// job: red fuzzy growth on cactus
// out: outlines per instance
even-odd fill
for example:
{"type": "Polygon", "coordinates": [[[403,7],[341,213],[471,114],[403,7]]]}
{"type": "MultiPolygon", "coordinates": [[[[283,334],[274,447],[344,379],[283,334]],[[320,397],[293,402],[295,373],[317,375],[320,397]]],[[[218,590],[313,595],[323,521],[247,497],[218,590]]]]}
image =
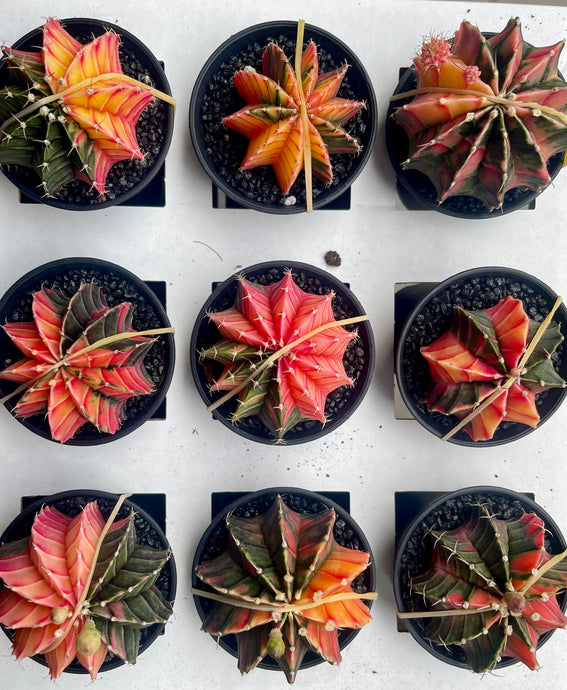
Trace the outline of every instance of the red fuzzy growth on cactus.
{"type": "Polygon", "coordinates": [[[550,324],[542,335],[529,358],[522,367],[518,367],[523,354],[537,331],[540,324],[529,319],[520,300],[508,296],[489,309],[478,311],[470,311],[454,306],[452,323],[448,331],[435,341],[419,350],[428,362],[431,378],[426,397],[429,410],[464,419],[478,410],[464,428],[474,441],[491,440],[502,421],[521,423],[535,428],[540,419],[536,406],[536,394],[551,387],[565,387],[565,382],[554,370],[551,356],[563,339],[558,324],[550,324]]]}
{"type": "Polygon", "coordinates": [[[361,627],[371,620],[367,605],[354,595],[351,582],[368,567],[370,554],[341,546],[334,541],[333,530],[336,515],[332,509],[311,515],[300,514],[290,509],[278,494],[276,501],[265,514],[251,518],[240,518],[230,514],[226,519],[229,541],[227,550],[219,556],[196,567],[196,574],[203,582],[224,595],[222,603],[214,605],[204,620],[203,630],[215,636],[236,633],[238,645],[239,669],[243,674],[253,669],[267,655],[272,656],[284,672],[289,682],[293,683],[305,653],[310,649],[331,663],[338,664],[341,658],[337,634],[339,629],[361,627]],[[252,610],[255,604],[265,605],[263,610],[252,610]]]}
{"type": "Polygon", "coordinates": [[[351,101],[336,96],[348,68],[346,64],[331,72],[319,76],[317,49],[311,40],[302,54],[300,79],[308,120],[308,132],[304,132],[304,124],[301,113],[302,99],[298,77],[283,51],[274,43],[269,44],[264,53],[261,75],[251,68],[237,72],[234,78],[235,87],[248,105],[223,120],[225,125],[251,139],[241,167],[244,170],[263,165],[272,165],[279,186],[284,194],[288,194],[304,164],[305,139],[309,137],[313,174],[327,184],[334,179],[329,154],[336,153],[359,153],[359,143],[342,128],[343,124],[365,107],[364,103],[351,101]]]}
{"type": "Polygon", "coordinates": [[[279,441],[286,432],[302,420],[309,419],[325,423],[325,403],[328,394],[343,385],[354,385],[343,367],[343,357],[348,344],[357,334],[338,326],[331,326],[314,333],[315,329],[335,321],[331,304],[334,293],[322,296],[305,292],[295,284],[291,271],[287,271],[283,279],[277,283],[266,287],[254,284],[240,277],[236,302],[231,309],[208,315],[218,328],[223,340],[200,353],[202,359],[209,358],[221,363],[225,369],[211,387],[211,391],[232,390],[246,382],[239,394],[239,404],[232,420],[237,421],[251,415],[258,415],[279,441]],[[277,359],[266,363],[268,358],[286,347],[277,359]]]}
{"type": "Polygon", "coordinates": [[[72,438],[85,423],[91,422],[100,432],[114,434],[121,425],[126,400],[134,396],[148,395],[153,389],[153,385],[143,365],[144,357],[153,343],[153,339],[132,333],[132,305],[126,302],[109,309],[100,288],[94,282],[85,284],[70,298],[57,289],[43,288],[34,294],[32,302],[33,322],[6,323],[2,328],[26,357],[0,371],[0,378],[20,383],[25,391],[14,408],[16,416],[25,417],[46,413],[53,439],[63,443],[72,438]],[[110,342],[105,340],[120,334],[126,335],[110,342]]]}
{"type": "Polygon", "coordinates": [[[434,544],[429,571],[411,579],[411,590],[420,595],[433,612],[448,611],[447,616],[423,617],[424,632],[431,642],[441,645],[459,645],[465,653],[468,664],[473,671],[481,673],[492,669],[502,656],[509,656],[520,660],[532,670],[538,668],[536,650],[539,637],[544,631],[567,627],[567,619],[559,607],[556,595],[567,587],[567,551],[552,559],[545,547],[545,525],[536,514],[524,514],[516,520],[499,519],[490,513],[485,505],[474,505],[469,519],[459,527],[447,532],[431,531],[434,544]]]}
{"type": "Polygon", "coordinates": [[[502,206],[506,192],[515,187],[526,187],[539,192],[551,182],[546,163],[550,156],[567,149],[567,83],[558,75],[557,64],[564,42],[537,49],[523,41],[519,19],[511,19],[501,33],[486,41],[479,29],[466,22],[462,23],[451,45],[441,38],[434,37],[425,42],[420,55],[414,59],[418,95],[394,112],[394,119],[405,129],[410,141],[410,152],[403,168],[419,170],[430,178],[436,189],[440,203],[455,195],[475,196],[491,210],[502,206]]]}

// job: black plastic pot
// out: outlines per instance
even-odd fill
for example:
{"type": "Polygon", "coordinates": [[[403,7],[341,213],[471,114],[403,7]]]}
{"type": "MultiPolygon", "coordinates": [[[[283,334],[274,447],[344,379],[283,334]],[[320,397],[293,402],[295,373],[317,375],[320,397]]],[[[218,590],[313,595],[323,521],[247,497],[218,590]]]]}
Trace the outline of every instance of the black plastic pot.
{"type": "MultiPolygon", "coordinates": [[[[78,287],[80,283],[95,279],[102,288],[109,306],[125,301],[134,303],[133,327],[139,331],[152,328],[170,327],[170,323],[164,306],[150,287],[127,269],[100,259],[81,257],[70,257],[45,264],[29,272],[12,285],[0,301],[0,323],[15,321],[31,321],[31,295],[42,287],[58,287],[67,293],[66,286],[72,282],[78,287]]],[[[129,434],[157,413],[163,403],[172,378],[175,360],[175,348],[173,334],[160,335],[143,361],[154,382],[155,391],[146,396],[133,398],[126,403],[126,417],[116,434],[101,433],[91,424],[84,425],[65,445],[95,445],[109,442],[129,434]]],[[[4,331],[0,328],[0,370],[24,356],[4,331]]],[[[32,432],[52,441],[48,422],[42,414],[27,418],[15,418],[32,432]]],[[[16,383],[0,379],[0,398],[8,395],[18,387],[16,383]]],[[[20,396],[16,395],[5,402],[5,407],[11,412],[20,396]]]]}
{"type": "MultiPolygon", "coordinates": [[[[104,518],[108,518],[120,495],[96,490],[70,490],[48,496],[36,496],[22,499],[23,510],[7,527],[0,538],[0,543],[8,543],[29,536],[35,515],[45,506],[50,506],[71,517],[75,517],[89,502],[96,500],[104,518]]],[[[165,521],[160,509],[159,495],[151,494],[138,494],[126,499],[120,509],[117,519],[124,519],[133,509],[136,514],[135,521],[138,543],[157,548],[171,549],[165,534],[165,521]]],[[[176,565],[172,554],[159,575],[156,585],[167,601],[173,604],[176,595],[177,581],[176,565]]],[[[138,654],[143,653],[165,630],[165,624],[159,623],[147,627],[142,630],[138,654]]],[[[125,664],[120,658],[109,654],[100,668],[100,672],[110,670],[125,664]]],[[[89,673],[76,659],[65,669],[64,673],[81,674],[89,673]]],[[[44,656],[40,654],[31,657],[38,663],[47,666],[44,656]]],[[[8,638],[13,639],[13,631],[1,626],[8,638]]]]}
{"type": "MultiPolygon", "coordinates": [[[[172,139],[174,113],[171,105],[157,99],[143,111],[137,126],[138,139],[140,143],[140,133],[147,131],[150,136],[147,146],[141,147],[146,156],[145,161],[121,161],[112,167],[107,179],[109,192],[105,201],[98,202],[98,192],[87,183],[77,182],[72,183],[73,188],[55,198],[43,197],[38,178],[33,170],[17,166],[2,166],[2,172],[21,192],[34,201],[67,210],[90,210],[103,209],[129,201],[147,187],[162,167],[172,139]],[[121,181],[126,176],[132,180],[121,181]]],[[[140,73],[136,69],[129,75],[137,79],[149,79],[154,88],[171,95],[171,90],[163,68],[159,61],[141,41],[122,27],[95,19],[73,18],[60,21],[65,29],[80,42],[87,42],[109,30],[115,32],[120,38],[120,58],[125,73],[129,74],[129,61],[138,60],[144,72],[140,73]]],[[[36,51],[41,47],[43,27],[38,27],[11,45],[14,49],[36,51]]],[[[5,60],[0,63],[0,87],[8,84],[11,76],[5,60]]]]}
{"type": "MultiPolygon", "coordinates": [[[[408,287],[396,295],[400,312],[407,314],[404,321],[396,325],[395,369],[397,385],[406,406],[419,423],[438,437],[442,437],[459,422],[456,417],[428,411],[425,402],[425,394],[429,379],[429,367],[418,349],[433,342],[446,331],[452,321],[452,308],[454,303],[467,309],[484,309],[492,306],[509,294],[523,301],[525,309],[531,319],[541,320],[550,312],[558,295],[538,279],[524,272],[512,268],[498,267],[482,267],[465,271],[449,278],[438,284],[426,283],[408,287]]],[[[502,422],[490,441],[473,441],[463,429],[449,439],[453,443],[466,446],[482,447],[495,446],[518,439],[535,430],[523,424],[502,422]]],[[[539,428],[559,407],[567,394],[567,388],[552,388],[536,396],[537,407],[540,417],[539,428]]],[[[560,345],[552,357],[557,372],[566,380],[567,374],[567,358],[564,353],[564,346],[560,345]]],[[[553,321],[560,324],[562,333],[567,335],[567,310],[562,303],[553,317],[553,321]]]]}
{"type": "MultiPolygon", "coordinates": [[[[341,387],[327,397],[326,414],[330,414],[331,406],[338,408],[325,425],[313,420],[302,422],[286,433],[284,439],[287,446],[317,439],[335,429],[347,419],[359,405],[367,391],[372,379],[375,361],[374,337],[369,321],[346,327],[358,329],[359,338],[350,342],[343,359],[344,365],[352,367],[352,373],[346,371],[355,381],[353,388],[341,387]]],[[[270,261],[251,266],[239,272],[249,281],[268,285],[282,279],[286,269],[292,269],[299,286],[306,292],[325,294],[334,290],[333,309],[336,320],[365,314],[363,307],[347,286],[328,272],[310,265],[293,261],[270,261]]],[[[199,312],[191,337],[190,354],[191,368],[197,389],[204,402],[208,405],[221,397],[221,393],[210,394],[209,381],[212,372],[214,378],[222,370],[222,365],[211,371],[204,368],[199,360],[199,350],[208,348],[221,339],[216,325],[205,316],[208,312],[225,310],[234,304],[238,285],[237,275],[233,275],[219,285],[213,283],[213,291],[199,312]]],[[[228,428],[247,439],[269,444],[275,442],[272,433],[256,416],[246,418],[235,424],[230,419],[236,405],[236,396],[212,412],[214,418],[219,420],[228,428]]]]}
{"type": "MultiPolygon", "coordinates": [[[[394,568],[394,595],[398,611],[423,610],[423,599],[409,593],[410,578],[426,571],[429,566],[433,540],[427,535],[431,529],[448,530],[455,528],[465,521],[468,505],[474,502],[488,503],[492,512],[513,520],[526,512],[538,515],[544,522],[546,529],[546,549],[555,555],[567,549],[567,542],[555,522],[544,509],[528,496],[503,487],[477,486],[442,494],[420,492],[419,503],[413,495],[396,494],[396,550],[394,568]],[[397,531],[405,523],[404,531],[397,531]]],[[[430,643],[426,638],[420,619],[403,619],[404,627],[421,646],[435,657],[451,665],[469,670],[460,646],[452,645],[446,647],[430,643]]],[[[498,662],[495,668],[499,669],[518,663],[518,659],[507,657],[498,662]]],[[[563,612],[567,607],[567,593],[563,592],[556,597],[563,612]]],[[[538,642],[538,651],[554,631],[542,633],[538,642]]]]}
{"type": "MultiPolygon", "coordinates": [[[[227,514],[243,517],[252,517],[266,512],[279,494],[292,510],[306,514],[314,514],[328,508],[334,508],[337,516],[334,529],[334,536],[337,542],[346,547],[364,551],[370,554],[370,563],[366,569],[355,581],[357,591],[375,592],[376,580],[375,563],[370,546],[363,532],[343,506],[325,495],[302,489],[291,487],[268,488],[252,493],[234,493],[235,500],[225,506],[215,514],[213,505],[213,519],[201,538],[195,553],[192,568],[192,588],[214,591],[203,583],[195,574],[195,570],[198,565],[219,555],[226,549],[228,538],[225,521],[227,514]]],[[[236,636],[231,634],[220,637],[218,644],[233,656],[238,657],[236,636]]],[[[202,621],[214,605],[211,600],[194,595],[195,605],[202,621]]],[[[342,629],[338,635],[340,650],[344,649],[359,633],[361,629],[342,629]]],[[[300,669],[306,669],[323,663],[323,658],[309,650],[303,659],[300,669]]],[[[278,663],[268,655],[258,664],[258,668],[279,671],[278,663]]],[[[373,601],[369,600],[365,604],[371,607],[373,601]]],[[[337,494],[337,500],[341,500],[341,496],[337,494]]]]}
{"type": "MultiPolygon", "coordinates": [[[[402,164],[409,156],[409,140],[403,128],[394,121],[392,114],[398,108],[408,103],[413,99],[409,98],[390,103],[386,119],[385,134],[387,151],[398,181],[409,195],[415,199],[420,207],[440,212],[447,215],[468,219],[483,219],[501,216],[531,204],[540,193],[525,187],[514,188],[506,192],[502,208],[489,211],[481,200],[470,196],[452,196],[439,205],[437,192],[433,184],[427,176],[418,170],[410,169],[403,169],[402,164]]],[[[394,96],[416,88],[416,79],[414,67],[405,69],[393,94],[394,96]]],[[[563,165],[564,153],[559,153],[548,159],[547,169],[552,179],[556,177],[563,165]]]]}
{"type": "MultiPolygon", "coordinates": [[[[297,198],[295,205],[284,205],[285,198],[278,187],[271,167],[263,166],[236,176],[248,145],[248,139],[222,125],[222,119],[245,105],[232,83],[233,73],[254,61],[254,66],[260,73],[263,50],[272,39],[285,49],[286,42],[291,42],[295,51],[297,21],[272,21],[250,27],[239,32],[228,39],[212,54],[200,72],[193,90],[189,112],[189,123],[191,138],[198,160],[215,185],[241,206],[271,213],[285,214],[305,212],[303,172],[294,184],[289,195],[297,198]],[[266,190],[273,190],[274,202],[257,200],[257,194],[250,191],[246,177],[251,174],[264,176],[266,190]],[[224,139],[227,143],[223,159],[216,159],[211,146],[215,141],[224,139]],[[212,95],[215,103],[214,115],[205,112],[204,101],[212,95]]],[[[319,51],[323,51],[332,57],[333,63],[326,72],[348,62],[349,68],[338,95],[366,102],[367,106],[360,116],[357,125],[354,118],[345,124],[346,130],[355,135],[362,147],[360,156],[334,155],[330,157],[336,177],[328,188],[314,179],[313,208],[321,208],[338,197],[347,190],[362,170],[372,151],[376,135],[377,121],[376,97],[369,77],[360,61],[351,49],[327,31],[306,24],[304,41],[315,40],[319,51]],[[337,164],[340,160],[346,172],[339,175],[337,164]],[[346,92],[348,84],[352,91],[346,92]]],[[[287,56],[293,63],[293,56],[285,50],[287,56]]]]}

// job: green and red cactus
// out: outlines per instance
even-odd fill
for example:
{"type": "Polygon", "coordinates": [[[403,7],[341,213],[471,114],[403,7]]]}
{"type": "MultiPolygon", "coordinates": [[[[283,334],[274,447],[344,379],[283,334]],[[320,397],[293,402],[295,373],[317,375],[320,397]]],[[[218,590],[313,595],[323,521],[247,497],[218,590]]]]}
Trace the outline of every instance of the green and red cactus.
{"type": "Polygon", "coordinates": [[[425,41],[420,55],[414,59],[417,89],[397,95],[395,99],[413,96],[413,100],[394,111],[394,118],[409,136],[410,150],[403,168],[419,170],[430,178],[437,191],[439,203],[454,195],[472,196],[481,200],[489,210],[501,208],[507,191],[516,187],[526,187],[539,193],[551,182],[546,163],[550,157],[567,149],[567,83],[558,75],[557,66],[564,41],[537,49],[523,41],[519,19],[511,19],[502,32],[486,39],[478,28],[464,20],[451,43],[437,36],[425,41]]]}
{"type": "Polygon", "coordinates": [[[433,547],[429,570],[411,579],[411,591],[422,597],[429,610],[421,612],[399,613],[400,617],[422,619],[427,639],[440,646],[457,645],[461,647],[472,670],[481,673],[491,670],[502,657],[512,657],[520,660],[532,670],[539,668],[536,656],[538,638],[546,631],[567,627],[567,620],[557,601],[557,594],[567,588],[567,551],[552,557],[545,549],[546,530],[543,520],[538,515],[525,513],[519,519],[505,520],[491,514],[485,505],[473,505],[471,517],[462,525],[451,531],[432,531],[433,547]]]}
{"type": "MultiPolygon", "coordinates": [[[[283,51],[274,43],[269,44],[264,53],[261,74],[249,68],[237,72],[234,78],[235,86],[247,105],[222,121],[225,125],[251,139],[241,166],[244,170],[264,165],[272,165],[280,189],[286,196],[309,158],[310,172],[327,185],[334,178],[329,154],[348,153],[357,154],[360,150],[360,144],[344,130],[343,125],[364,107],[364,103],[341,98],[336,96],[348,68],[346,64],[331,72],[320,75],[316,44],[312,40],[297,57],[293,67],[283,51]]],[[[303,41],[298,38],[300,49],[303,41]]]]}
{"type": "Polygon", "coordinates": [[[473,441],[490,440],[502,422],[515,422],[535,427],[539,421],[535,395],[549,388],[567,386],[555,370],[551,357],[563,339],[559,324],[550,323],[550,315],[543,324],[529,319],[520,300],[509,296],[488,309],[471,312],[454,305],[452,325],[441,337],[419,350],[428,362],[431,378],[426,395],[426,403],[430,411],[456,416],[473,441]]]}
{"type": "Polygon", "coordinates": [[[33,322],[5,323],[3,329],[25,357],[12,364],[0,372],[0,378],[21,384],[15,391],[3,398],[1,403],[19,393],[23,393],[14,408],[15,415],[24,418],[39,414],[46,414],[53,439],[62,443],[72,438],[83,425],[90,421],[101,433],[114,434],[120,427],[123,417],[125,403],[130,397],[150,394],[153,390],[153,384],[144,367],[143,360],[155,339],[146,336],[172,331],[172,329],[155,329],[140,334],[132,330],[133,307],[131,303],[124,302],[109,308],[101,289],[95,282],[82,284],[77,292],[70,297],[59,290],[44,287],[32,295],[33,322]]]}
{"type": "Polygon", "coordinates": [[[0,164],[13,164],[31,168],[38,173],[45,196],[55,196],[63,185],[78,177],[90,183],[104,198],[106,177],[113,164],[124,159],[144,159],[136,139],[136,124],[141,113],[155,96],[174,104],[170,96],[124,74],[121,67],[118,53],[119,37],[110,30],[85,45],[74,39],[56,19],[49,19],[43,27],[43,46],[41,52],[29,52],[3,48],[4,57],[19,77],[0,91],[0,164]]]}
{"type": "Polygon", "coordinates": [[[208,408],[213,410],[238,392],[238,405],[231,419],[236,422],[251,415],[257,415],[281,443],[287,431],[303,420],[317,420],[324,424],[327,420],[325,414],[325,403],[328,394],[343,385],[354,385],[344,369],[343,357],[349,342],[357,336],[356,332],[346,330],[341,326],[364,320],[366,316],[335,322],[331,304],[335,293],[331,292],[323,296],[304,292],[294,281],[292,272],[288,270],[280,282],[267,286],[257,285],[240,276],[235,304],[228,310],[207,314],[220,331],[223,340],[199,352],[201,360],[209,359],[223,364],[222,374],[210,384],[210,392],[229,391],[226,395],[208,408]]]}
{"type": "Polygon", "coordinates": [[[0,577],[4,585],[0,590],[0,623],[14,632],[13,653],[18,659],[43,653],[53,680],[76,658],[94,680],[108,653],[115,655],[131,665],[136,662],[142,629],[155,623],[166,623],[172,612],[172,607],[154,583],[170,556],[170,551],[138,544],[133,511],[127,518],[115,521],[125,496],[118,501],[106,524],[96,501],[90,503],[73,519],[51,507],[44,507],[35,517],[29,537],[0,546],[0,577]]]}
{"type": "Polygon", "coordinates": [[[289,683],[293,683],[305,653],[311,649],[332,664],[340,664],[341,656],[337,634],[340,629],[361,627],[371,620],[368,608],[362,599],[375,599],[375,593],[356,594],[350,584],[369,565],[369,553],[340,546],[334,539],[333,530],[336,517],[333,509],[306,515],[291,510],[279,495],[266,513],[252,518],[240,518],[230,514],[225,518],[229,537],[227,550],[214,559],[201,563],[196,569],[197,576],[219,594],[194,589],[195,594],[215,601],[203,623],[203,630],[214,636],[235,633],[238,645],[238,669],[244,674],[253,669],[269,654],[285,673],[289,683]]]}

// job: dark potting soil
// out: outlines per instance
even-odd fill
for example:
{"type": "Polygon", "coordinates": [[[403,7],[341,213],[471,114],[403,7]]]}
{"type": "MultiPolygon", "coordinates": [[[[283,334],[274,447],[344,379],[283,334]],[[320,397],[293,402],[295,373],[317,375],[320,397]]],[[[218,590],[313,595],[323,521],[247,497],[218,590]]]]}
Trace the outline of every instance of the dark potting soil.
{"type": "MultiPolygon", "coordinates": [[[[481,493],[477,494],[464,494],[446,501],[430,512],[416,528],[409,539],[401,557],[398,583],[400,587],[404,611],[424,611],[423,596],[410,591],[411,578],[424,573],[428,570],[433,549],[433,539],[429,533],[431,530],[442,531],[450,531],[465,523],[472,513],[471,505],[475,503],[485,504],[491,513],[504,520],[515,520],[527,512],[533,512],[531,507],[509,496],[492,493],[481,493]]],[[[463,650],[456,644],[445,648],[438,645],[433,645],[435,649],[440,650],[447,657],[463,663],[467,662],[463,650]]],[[[561,545],[554,542],[554,535],[547,533],[545,543],[546,550],[551,553],[559,553],[561,545]]],[[[414,619],[421,628],[426,624],[426,619],[414,619]]]]}
{"type": "MultiPolygon", "coordinates": [[[[250,66],[262,74],[262,60],[265,47],[271,42],[276,42],[293,63],[296,42],[280,34],[279,36],[267,36],[264,45],[257,42],[249,44],[245,50],[227,59],[213,77],[203,98],[200,111],[204,129],[204,140],[207,152],[218,173],[226,182],[249,198],[261,203],[284,206],[293,202],[305,204],[305,176],[303,171],[299,174],[288,195],[284,196],[277,183],[271,166],[262,166],[249,170],[240,171],[240,166],[248,148],[249,139],[223,125],[222,120],[246,105],[234,86],[233,79],[236,72],[250,66]]],[[[323,191],[336,186],[349,175],[357,155],[335,154],[331,156],[333,179],[328,186],[313,176],[313,197],[314,201],[323,191]]],[[[363,110],[345,123],[344,129],[360,142],[369,125],[367,111],[363,110]]],[[[318,45],[319,73],[323,74],[340,67],[329,53],[318,45]]],[[[351,100],[361,99],[350,87],[348,70],[337,96],[351,100]]]]}
{"type": "MultiPolygon", "coordinates": [[[[452,284],[428,302],[414,320],[409,330],[402,356],[403,373],[407,389],[418,409],[435,423],[448,431],[459,421],[452,415],[446,415],[436,412],[428,412],[425,397],[430,377],[427,361],[420,353],[420,348],[432,343],[448,329],[452,320],[453,304],[468,310],[478,310],[490,308],[508,295],[521,300],[528,317],[540,323],[552,309],[554,301],[552,297],[541,294],[533,285],[516,278],[496,275],[492,277],[483,276],[466,278],[452,284]]],[[[551,358],[557,370],[561,365],[563,360],[563,345],[559,346],[551,358]]],[[[536,395],[536,406],[540,407],[545,399],[547,390],[536,395]]],[[[501,422],[499,429],[507,429],[516,424],[512,422],[501,422]]],[[[462,431],[457,435],[469,439],[469,435],[462,431]]]]}
{"type": "MultiPolygon", "coordinates": [[[[111,271],[104,271],[93,268],[69,269],[59,277],[47,283],[39,279],[37,284],[31,291],[24,295],[17,309],[7,316],[9,322],[33,321],[32,300],[33,293],[44,287],[59,289],[69,296],[73,295],[83,283],[94,281],[101,287],[108,306],[112,307],[125,301],[133,304],[133,329],[139,331],[160,328],[164,325],[152,306],[133,284],[129,283],[126,279],[111,271]]],[[[166,344],[164,339],[158,336],[145,358],[143,364],[154,385],[154,391],[147,395],[129,398],[124,405],[124,421],[136,418],[144,413],[152,403],[166,372],[167,362],[166,344]]],[[[7,349],[12,356],[3,363],[2,369],[21,358],[23,354],[11,343],[7,349]]],[[[94,427],[88,422],[78,430],[73,438],[80,439],[82,435],[92,434],[94,427]]]]}
{"type": "MultiPolygon", "coordinates": [[[[96,500],[105,521],[108,519],[117,501],[104,498],[86,495],[84,496],[73,496],[45,503],[72,518],[79,514],[89,502],[96,500]]],[[[165,544],[151,524],[136,512],[134,519],[138,544],[160,549],[167,548],[165,544]]],[[[155,584],[165,598],[171,602],[173,598],[173,590],[172,573],[170,560],[163,567],[155,584]]],[[[31,513],[26,521],[22,520],[9,535],[9,543],[30,536],[35,515],[31,513]]],[[[155,625],[141,628],[140,646],[143,646],[148,637],[154,634],[155,625]]],[[[122,505],[115,519],[119,520],[128,517],[131,511],[127,505],[122,505]]],[[[87,672],[76,658],[68,667],[83,673],[87,672]]],[[[109,651],[101,670],[116,656],[109,651]]],[[[14,631],[2,627],[13,639],[14,631]]],[[[38,655],[38,659],[43,659],[43,655],[38,655]]]]}
{"type": "MultiPolygon", "coordinates": [[[[369,360],[369,354],[365,350],[364,343],[360,337],[348,343],[343,359],[344,371],[354,382],[353,386],[341,386],[327,396],[325,407],[325,416],[331,420],[348,403],[369,360]]],[[[322,279],[308,274],[301,270],[293,270],[294,282],[304,291],[313,294],[326,295],[333,289],[324,283],[322,279]]],[[[205,318],[202,323],[197,344],[199,349],[209,347],[220,340],[220,335],[214,323],[205,318]]],[[[336,321],[359,315],[348,299],[337,292],[332,302],[332,310],[336,321]]],[[[285,268],[275,267],[262,274],[246,273],[246,279],[251,282],[266,286],[277,282],[283,278],[285,273],[285,268]]],[[[252,433],[271,434],[258,416],[254,415],[238,421],[239,427],[252,433]]],[[[237,281],[235,280],[233,289],[225,292],[224,299],[215,304],[214,311],[218,312],[232,307],[236,299],[237,281]]],[[[209,383],[221,374],[223,366],[206,359],[203,364],[209,383]]],[[[310,429],[318,429],[322,427],[321,422],[314,420],[307,420],[296,425],[286,434],[286,438],[291,434],[310,429]]],[[[223,410],[232,411],[235,405],[235,400],[230,400],[219,409],[223,410]]],[[[359,323],[342,327],[346,330],[356,330],[359,323]]],[[[222,394],[216,394],[210,398],[212,402],[222,394]]]]}
{"type": "MultiPolygon", "coordinates": [[[[126,193],[142,180],[155,165],[166,138],[168,118],[168,104],[157,98],[142,111],[136,126],[136,136],[139,147],[144,155],[143,160],[127,159],[114,164],[111,168],[106,179],[106,193],[101,200],[99,193],[88,183],[78,180],[69,183],[62,188],[57,195],[58,199],[72,204],[89,205],[97,205],[103,200],[112,200],[126,193]]],[[[145,84],[152,84],[149,70],[143,61],[143,56],[139,56],[121,41],[119,45],[119,56],[123,73],[145,84]]],[[[11,171],[17,171],[18,178],[34,188],[39,185],[39,178],[33,169],[16,166],[10,166],[11,171]]],[[[93,35],[75,35],[78,41],[85,44],[92,41],[93,35]]]]}
{"type": "Polygon", "coordinates": [[[339,253],[335,251],[328,251],[325,255],[325,261],[327,265],[337,267],[341,265],[341,257],[339,253]]]}

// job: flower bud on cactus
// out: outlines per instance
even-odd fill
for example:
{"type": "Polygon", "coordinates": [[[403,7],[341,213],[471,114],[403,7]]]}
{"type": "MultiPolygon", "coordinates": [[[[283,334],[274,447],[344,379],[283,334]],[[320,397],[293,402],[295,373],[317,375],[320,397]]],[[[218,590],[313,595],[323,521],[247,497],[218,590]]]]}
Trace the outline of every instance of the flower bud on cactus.
{"type": "Polygon", "coordinates": [[[8,323],[2,327],[25,357],[0,372],[0,378],[20,383],[24,392],[13,410],[17,416],[26,417],[46,413],[53,439],[63,443],[73,437],[80,427],[89,421],[102,433],[114,434],[121,425],[126,399],[152,393],[153,385],[143,365],[143,359],[155,340],[132,332],[132,304],[124,302],[109,309],[100,287],[92,282],[83,284],[71,298],[58,289],[43,288],[34,294],[32,303],[33,321],[8,323]]]}
{"type": "Polygon", "coordinates": [[[470,669],[480,673],[491,670],[503,655],[519,659],[532,670],[538,668],[536,653],[538,639],[542,633],[557,628],[567,627],[567,619],[559,607],[556,594],[567,587],[567,552],[552,558],[545,548],[545,525],[536,514],[524,514],[517,520],[505,520],[491,514],[485,505],[475,505],[470,518],[458,528],[445,532],[432,531],[433,547],[430,570],[411,579],[411,590],[420,595],[437,617],[428,617],[426,612],[422,619],[427,639],[438,645],[457,645],[463,648],[470,669]]]}
{"type": "Polygon", "coordinates": [[[12,653],[19,659],[37,654],[44,654],[52,678],[58,677],[76,656],[94,680],[108,652],[130,663],[135,663],[142,629],[154,623],[166,622],[173,610],[154,583],[170,555],[169,551],[138,544],[133,512],[125,519],[113,521],[114,513],[106,523],[95,500],[89,504],[76,517],[71,518],[50,507],[43,508],[35,517],[30,537],[0,546],[0,577],[4,585],[0,590],[0,624],[15,631],[12,653]]]}
{"type": "Polygon", "coordinates": [[[551,182],[547,167],[549,157],[567,149],[567,83],[558,75],[557,66],[564,41],[544,48],[536,48],[523,41],[519,19],[511,19],[500,34],[486,39],[478,29],[465,21],[461,25],[452,43],[434,37],[424,43],[421,53],[414,61],[418,92],[413,101],[395,110],[394,119],[405,129],[410,141],[410,154],[403,168],[419,170],[430,178],[436,189],[440,203],[455,195],[478,197],[490,209],[501,208],[507,191],[516,187],[525,187],[540,192],[551,182]]]}
{"type": "Polygon", "coordinates": [[[230,514],[225,518],[230,540],[227,550],[218,557],[200,564],[196,570],[197,577],[221,594],[222,603],[215,603],[203,624],[203,630],[216,637],[235,632],[238,644],[239,671],[244,674],[253,669],[268,654],[272,656],[286,675],[288,682],[293,683],[305,653],[310,649],[331,663],[338,664],[341,659],[337,633],[340,628],[359,628],[370,621],[368,606],[352,591],[351,582],[368,567],[369,554],[341,546],[334,539],[335,512],[331,508],[316,514],[302,514],[292,511],[279,496],[266,513],[253,518],[240,518],[230,514]]]}
{"type": "Polygon", "coordinates": [[[508,296],[489,309],[470,312],[455,305],[452,324],[446,333],[429,345],[421,347],[421,352],[428,362],[431,378],[426,395],[428,410],[465,419],[476,410],[478,413],[463,427],[474,441],[490,440],[503,421],[520,423],[533,427],[537,426],[539,419],[535,395],[551,387],[565,387],[565,382],[555,371],[551,357],[563,339],[559,324],[549,323],[527,360],[522,362],[523,356],[541,324],[529,319],[520,300],[508,296]]]}

